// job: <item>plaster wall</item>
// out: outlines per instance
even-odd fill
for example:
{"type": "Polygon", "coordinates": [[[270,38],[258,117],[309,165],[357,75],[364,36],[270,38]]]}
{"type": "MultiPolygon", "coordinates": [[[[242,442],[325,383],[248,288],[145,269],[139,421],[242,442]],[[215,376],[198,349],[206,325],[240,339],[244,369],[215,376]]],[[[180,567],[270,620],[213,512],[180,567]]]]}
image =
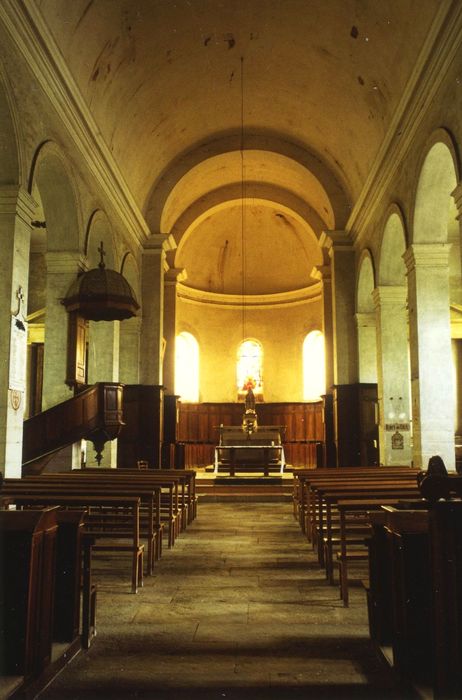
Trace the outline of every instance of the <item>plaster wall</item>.
{"type": "Polygon", "coordinates": [[[254,338],[263,345],[263,366],[264,400],[268,402],[303,401],[303,382],[302,349],[304,337],[312,330],[322,329],[322,304],[320,298],[307,302],[269,309],[245,310],[245,332],[243,332],[243,310],[202,303],[193,303],[180,298],[177,304],[177,332],[187,331],[194,335],[199,344],[200,358],[200,401],[211,402],[231,402],[237,400],[236,372],[236,362],[238,346],[246,338],[254,338]]]}
{"type": "Polygon", "coordinates": [[[30,257],[29,278],[29,286],[27,312],[29,315],[44,308],[46,304],[46,276],[47,272],[45,255],[42,253],[31,253],[30,257]]]}

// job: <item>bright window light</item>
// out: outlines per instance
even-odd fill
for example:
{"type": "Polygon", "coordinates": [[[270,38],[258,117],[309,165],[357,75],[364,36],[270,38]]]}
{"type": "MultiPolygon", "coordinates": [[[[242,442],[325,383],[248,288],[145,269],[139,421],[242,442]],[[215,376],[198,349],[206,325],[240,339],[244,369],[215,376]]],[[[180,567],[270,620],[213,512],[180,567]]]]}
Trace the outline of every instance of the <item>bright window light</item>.
{"type": "Polygon", "coordinates": [[[261,344],[255,340],[245,340],[240,345],[238,349],[237,360],[237,384],[238,392],[246,392],[248,388],[252,388],[253,392],[261,395],[263,391],[262,378],[262,367],[263,353],[261,344]]]}
{"type": "Polygon", "coordinates": [[[183,332],[176,337],[175,350],[175,394],[180,395],[182,402],[199,402],[199,346],[197,341],[191,333],[183,332]]]}
{"type": "Polygon", "coordinates": [[[305,338],[303,345],[303,364],[304,386],[303,395],[305,401],[318,401],[325,392],[325,359],[324,336],[320,331],[316,330],[309,333],[305,338]]]}

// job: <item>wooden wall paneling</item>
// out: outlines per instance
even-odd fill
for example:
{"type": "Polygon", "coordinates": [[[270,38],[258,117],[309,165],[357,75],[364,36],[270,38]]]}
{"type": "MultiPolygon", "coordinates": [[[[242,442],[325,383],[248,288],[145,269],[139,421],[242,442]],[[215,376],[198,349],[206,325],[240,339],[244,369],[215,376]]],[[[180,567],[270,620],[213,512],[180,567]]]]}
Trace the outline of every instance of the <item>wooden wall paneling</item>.
{"type": "Polygon", "coordinates": [[[162,386],[146,385],[125,385],[123,393],[123,412],[125,425],[118,438],[118,465],[122,467],[135,468],[138,460],[147,460],[151,468],[159,468],[161,463],[161,444],[163,437],[163,394],[164,390],[162,386]]]}
{"type": "MultiPolygon", "coordinates": [[[[284,441],[287,463],[297,466],[316,466],[316,445],[307,445],[306,440],[323,440],[322,403],[309,404],[304,402],[286,403],[257,403],[257,413],[260,425],[277,425],[286,426],[284,441]]],[[[202,445],[204,449],[193,449],[189,447],[186,452],[186,465],[191,466],[204,466],[213,462],[214,448],[218,441],[217,427],[221,425],[241,425],[244,408],[243,402],[227,403],[180,404],[180,417],[179,422],[180,440],[188,444],[195,443],[202,445]]]]}

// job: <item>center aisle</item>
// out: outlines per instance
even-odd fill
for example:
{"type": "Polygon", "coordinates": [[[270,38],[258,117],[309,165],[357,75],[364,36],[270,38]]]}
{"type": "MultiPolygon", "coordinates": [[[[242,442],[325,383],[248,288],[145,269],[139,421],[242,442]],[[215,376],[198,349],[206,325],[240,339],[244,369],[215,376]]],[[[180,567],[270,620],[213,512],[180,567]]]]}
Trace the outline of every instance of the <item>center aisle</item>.
{"type": "Polygon", "coordinates": [[[344,609],[338,597],[338,589],[327,584],[307,543],[294,520],[289,503],[199,504],[197,519],[177,541],[173,550],[166,552],[157,566],[155,576],[145,578],[145,586],[136,597],[127,592],[125,581],[118,576],[104,577],[98,584],[98,634],[88,652],[78,656],[41,697],[47,700],[91,700],[95,698],[138,698],[158,700],[280,700],[330,698],[404,698],[409,696],[394,688],[390,673],[376,658],[369,645],[365,593],[358,587],[352,587],[350,608],[344,609]]]}

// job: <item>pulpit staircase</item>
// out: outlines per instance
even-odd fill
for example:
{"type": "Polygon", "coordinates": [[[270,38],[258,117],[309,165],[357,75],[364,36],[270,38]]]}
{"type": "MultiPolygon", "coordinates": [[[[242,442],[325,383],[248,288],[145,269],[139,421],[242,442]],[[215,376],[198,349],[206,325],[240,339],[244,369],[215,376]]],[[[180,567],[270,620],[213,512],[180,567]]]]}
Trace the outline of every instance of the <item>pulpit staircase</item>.
{"type": "Polygon", "coordinates": [[[96,459],[100,458],[105,442],[116,438],[124,424],[122,417],[122,395],[123,385],[116,383],[104,383],[100,382],[87,388],[71,398],[48,409],[24,421],[23,440],[23,463],[22,472],[23,476],[41,473],[56,452],[82,439],[92,441],[96,452],[96,459]]]}

